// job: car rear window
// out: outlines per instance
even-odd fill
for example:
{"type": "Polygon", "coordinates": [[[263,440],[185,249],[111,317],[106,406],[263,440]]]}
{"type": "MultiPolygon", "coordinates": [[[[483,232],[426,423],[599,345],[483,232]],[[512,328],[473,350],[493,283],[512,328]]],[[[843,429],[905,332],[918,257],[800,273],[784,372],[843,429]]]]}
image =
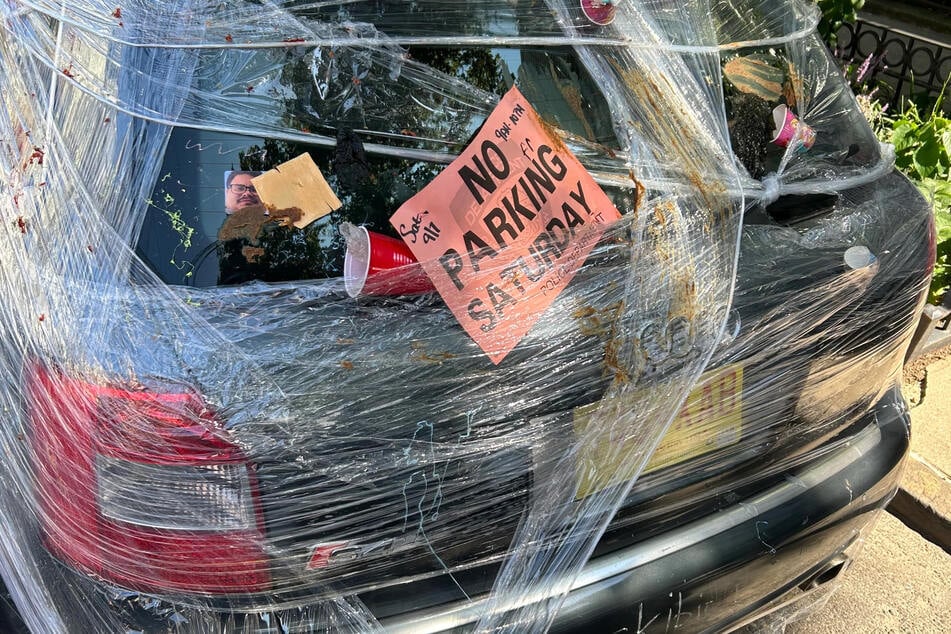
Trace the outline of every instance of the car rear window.
{"type": "MultiPolygon", "coordinates": [[[[435,177],[464,144],[438,135],[447,115],[431,108],[393,107],[384,123],[354,117],[353,103],[320,116],[325,125],[314,131],[337,142],[331,147],[244,136],[194,128],[174,128],[161,170],[149,201],[136,252],[165,283],[201,287],[257,281],[275,282],[340,276],[342,270],[344,242],[336,228],[346,221],[396,236],[387,220],[394,211],[435,177]],[[228,195],[244,194],[239,206],[253,203],[246,190],[251,177],[305,153],[309,153],[342,204],[340,209],[302,229],[242,209],[228,209],[228,195]],[[445,162],[425,162],[366,150],[388,146],[395,148],[417,147],[446,154],[445,162]],[[237,180],[229,187],[228,174],[238,172],[237,180]]],[[[617,146],[609,111],[594,82],[570,49],[410,48],[407,55],[437,72],[500,96],[518,80],[519,89],[547,121],[576,138],[609,151],[617,146]]],[[[301,95],[313,88],[314,76],[285,72],[287,93],[296,95],[290,108],[301,109],[301,95]]],[[[471,137],[481,122],[474,119],[462,133],[471,137]]],[[[378,85],[388,78],[373,75],[365,79],[378,85]]],[[[459,120],[452,122],[458,137],[459,120]]]]}

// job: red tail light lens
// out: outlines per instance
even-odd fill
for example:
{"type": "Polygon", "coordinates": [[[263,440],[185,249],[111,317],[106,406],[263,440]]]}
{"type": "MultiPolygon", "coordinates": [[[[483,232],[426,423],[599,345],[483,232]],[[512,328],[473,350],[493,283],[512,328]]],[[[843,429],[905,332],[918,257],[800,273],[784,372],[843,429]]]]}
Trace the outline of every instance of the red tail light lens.
{"type": "Polygon", "coordinates": [[[125,587],[143,591],[183,591],[216,594],[256,592],[271,586],[255,474],[240,448],[233,444],[197,395],[187,391],[159,393],[93,385],[45,368],[34,368],[28,387],[32,428],[31,443],[38,503],[47,546],[54,555],[78,568],[125,587]]]}

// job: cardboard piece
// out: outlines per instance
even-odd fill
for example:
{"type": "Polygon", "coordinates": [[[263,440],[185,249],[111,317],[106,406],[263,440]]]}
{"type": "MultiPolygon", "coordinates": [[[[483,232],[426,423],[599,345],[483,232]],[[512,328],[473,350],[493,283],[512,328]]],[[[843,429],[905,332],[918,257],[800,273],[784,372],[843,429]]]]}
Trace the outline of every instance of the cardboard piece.
{"type": "Polygon", "coordinates": [[[468,147],[432,182],[397,210],[390,221],[408,245],[459,322],[495,364],[501,363],[570,281],[610,223],[620,218],[619,211],[556,134],[542,122],[517,88],[509,90],[468,147]]]}
{"type": "Polygon", "coordinates": [[[309,154],[305,153],[252,179],[253,184],[265,206],[271,214],[283,215],[293,218],[292,225],[302,229],[318,219],[339,208],[341,203],[326,181],[309,154]],[[299,210],[301,215],[292,214],[280,213],[287,210],[299,210]]]}

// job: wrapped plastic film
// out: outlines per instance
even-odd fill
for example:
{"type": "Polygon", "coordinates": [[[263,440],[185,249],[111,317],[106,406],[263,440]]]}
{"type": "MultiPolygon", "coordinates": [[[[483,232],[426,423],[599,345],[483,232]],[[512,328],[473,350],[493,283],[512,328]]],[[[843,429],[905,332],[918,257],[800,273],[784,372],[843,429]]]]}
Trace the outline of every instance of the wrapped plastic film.
{"type": "Polygon", "coordinates": [[[719,44],[720,76],[731,144],[747,174],[762,183],[745,186],[762,190],[760,197],[766,205],[784,194],[828,193],[878,180],[892,170],[894,158],[890,148],[881,146],[867,124],[854,96],[843,78],[843,71],[813,28],[819,16],[815,5],[785,13],[758,1],[713,3],[712,15],[728,17],[713,20],[719,44]],[[759,17],[736,23],[737,14],[759,17]]]}
{"type": "MultiPolygon", "coordinates": [[[[492,631],[543,631],[577,609],[570,590],[590,585],[591,563],[720,508],[717,489],[743,500],[851,443],[842,432],[874,413],[893,382],[927,282],[929,211],[911,186],[889,169],[814,34],[814,13],[800,3],[545,2],[182,2],[171,3],[7,2],[0,60],[4,85],[2,283],[3,406],[0,571],[25,623],[34,631],[433,631],[458,627],[492,631]],[[422,196],[453,208],[461,193],[478,199],[452,248],[383,277],[372,296],[346,292],[341,228],[347,221],[409,240],[447,239],[445,210],[425,208],[435,224],[403,229],[398,219],[422,196]],[[739,148],[736,119],[763,83],[795,90],[797,113],[817,134],[809,149],[796,131],[784,151],[760,147],[784,185],[757,185],[762,175],[739,148]],[[300,229],[301,210],[267,207],[253,180],[300,154],[309,154],[339,198],[340,208],[300,229]],[[446,289],[409,295],[400,280],[420,270],[471,292],[462,303],[446,289]],[[503,151],[511,141],[524,154],[515,171],[503,151]],[[538,131],[515,139],[536,111],[538,131]],[[458,175],[455,191],[440,184],[458,175]]],[[[752,523],[757,545],[784,552],[760,522],[752,523]]],[[[714,619],[734,601],[726,598],[706,611],[714,619]]]]}

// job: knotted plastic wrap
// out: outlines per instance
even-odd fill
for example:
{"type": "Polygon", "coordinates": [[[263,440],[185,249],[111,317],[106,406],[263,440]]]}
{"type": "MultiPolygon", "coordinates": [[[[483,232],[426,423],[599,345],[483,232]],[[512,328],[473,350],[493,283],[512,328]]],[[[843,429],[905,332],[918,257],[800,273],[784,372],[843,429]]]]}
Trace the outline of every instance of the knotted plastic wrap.
{"type": "MultiPolygon", "coordinates": [[[[928,212],[879,147],[813,30],[816,12],[797,2],[454,2],[182,2],[6,2],[0,52],[2,84],[3,218],[0,246],[3,436],[0,570],[24,620],[33,631],[353,631],[438,625],[405,625],[403,610],[443,610],[438,626],[517,632],[547,630],[609,526],[647,537],[664,521],[686,521],[706,494],[689,488],[704,478],[779,474],[835,448],[822,442],[866,412],[893,382],[924,288],[921,258],[928,212]],[[466,150],[513,84],[538,114],[557,156],[575,156],[621,214],[603,225],[555,208],[575,243],[591,249],[570,271],[540,251],[524,274],[571,280],[552,300],[543,288],[525,291],[500,259],[469,257],[468,265],[509,284],[487,298],[486,328],[509,328],[516,304],[540,304],[512,349],[487,348],[468,334],[439,292],[404,294],[397,287],[351,298],[341,278],[344,220],[395,235],[388,219],[466,150]],[[289,229],[274,211],[223,212],[222,168],[259,173],[302,151],[314,157],[343,206],[306,229],[289,229]],[[769,144],[772,111],[789,108],[816,134],[808,148],[798,127],[785,148],[769,144]],[[838,191],[835,201],[804,202],[781,218],[756,201],[838,191]],[[890,305],[888,332],[868,336],[854,324],[890,305]],[[622,510],[680,488],[688,493],[642,515],[622,510]],[[841,385],[825,379],[843,373],[869,379],[841,385]]],[[[522,200],[569,194],[566,185],[524,190],[522,200]]]]}

